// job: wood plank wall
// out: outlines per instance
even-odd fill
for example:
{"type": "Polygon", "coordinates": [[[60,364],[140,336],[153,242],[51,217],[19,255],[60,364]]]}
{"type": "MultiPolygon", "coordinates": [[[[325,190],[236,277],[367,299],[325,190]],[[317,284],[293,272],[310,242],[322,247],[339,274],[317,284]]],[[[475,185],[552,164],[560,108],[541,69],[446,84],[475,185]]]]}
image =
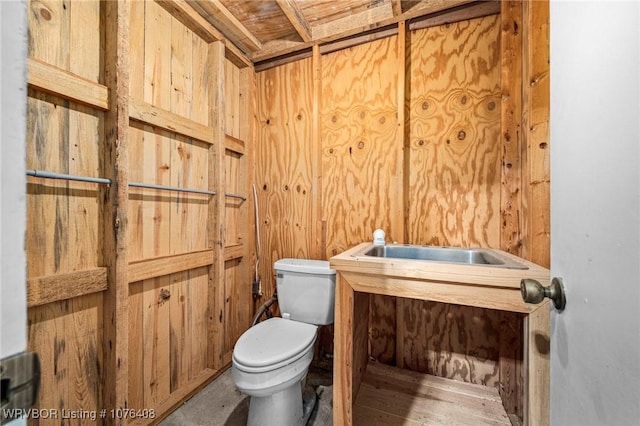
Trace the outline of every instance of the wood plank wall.
{"type": "MultiPolygon", "coordinates": [[[[65,299],[45,303],[40,298],[37,307],[31,302],[28,313],[29,349],[37,352],[43,365],[38,406],[47,409],[91,410],[98,407],[102,400],[102,347],[103,331],[102,318],[103,296],[100,291],[65,299]]],[[[95,270],[105,264],[101,248],[103,200],[100,185],[80,182],[45,181],[35,178],[27,178],[27,276],[31,293],[39,294],[50,285],[52,277],[60,277],[79,271],[95,270]]],[[[27,168],[98,177],[103,175],[101,159],[104,136],[104,113],[98,109],[72,102],[64,98],[29,88],[27,117],[27,168]]],[[[101,4],[94,2],[81,2],[66,4],[61,1],[29,2],[29,57],[97,84],[104,84],[104,71],[100,65],[103,59],[101,45],[101,4]]],[[[87,275],[79,285],[84,289],[90,279],[87,275]]],[[[53,424],[53,419],[29,422],[53,424]]],[[[107,280],[104,273],[101,285],[103,291],[107,280]]]]}
{"type": "MultiPolygon", "coordinates": [[[[96,410],[123,407],[154,410],[155,420],[165,415],[229,364],[234,341],[249,327],[254,309],[250,286],[255,255],[250,180],[253,157],[252,102],[255,84],[253,67],[211,36],[213,29],[195,26],[174,3],[107,1],[29,1],[29,74],[27,168],[76,175],[113,179],[117,186],[29,177],[27,187],[28,223],[26,240],[29,302],[29,347],[41,356],[42,380],[37,409],[96,410]],[[128,187],[128,181],[216,191],[216,196],[128,187]]],[[[96,422],[147,424],[154,419],[109,418],[96,422]]],[[[60,419],[30,419],[31,424],[60,423],[60,419]]],[[[72,420],[73,424],[97,423],[88,418],[72,420]]]]}
{"type": "MultiPolygon", "coordinates": [[[[385,228],[388,241],[422,244],[496,247],[548,266],[546,229],[532,223],[548,221],[550,203],[538,195],[548,189],[548,163],[540,159],[548,151],[543,137],[548,109],[537,89],[548,73],[532,52],[548,49],[544,10],[549,6],[544,2],[528,10],[529,18],[521,18],[526,5],[517,1],[503,1],[501,14],[421,29],[325,54],[272,68],[258,73],[257,113],[258,123],[255,179],[261,189],[259,194],[262,247],[261,274],[269,297],[273,290],[273,262],[284,256],[327,258],[371,237],[374,228],[385,228]],[[297,182],[314,197],[300,197],[288,190],[297,182]],[[536,63],[538,78],[527,76],[522,61],[536,63]],[[523,121],[534,115],[542,124],[523,132],[523,121]],[[524,132],[542,141],[534,146],[525,140],[524,132]],[[522,101],[523,93],[529,93],[528,104],[522,101]],[[531,44],[527,54],[524,40],[531,44]],[[524,82],[531,81],[531,91],[524,82]],[[533,196],[536,203],[526,203],[533,196]]],[[[379,297],[370,298],[369,356],[379,361],[454,379],[499,387],[508,413],[522,420],[522,317],[517,314],[436,303],[379,297]]],[[[326,339],[324,353],[331,353],[331,339],[326,339]]]]}

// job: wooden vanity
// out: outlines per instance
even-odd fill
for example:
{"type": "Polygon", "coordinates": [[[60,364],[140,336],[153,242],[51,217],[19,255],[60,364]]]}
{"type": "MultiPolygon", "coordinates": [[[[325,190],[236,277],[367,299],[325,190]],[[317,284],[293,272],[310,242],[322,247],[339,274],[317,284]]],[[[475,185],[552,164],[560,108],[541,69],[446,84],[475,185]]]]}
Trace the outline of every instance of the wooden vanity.
{"type": "MultiPolygon", "coordinates": [[[[509,420],[503,410],[495,389],[383,366],[372,365],[367,374],[368,361],[369,295],[374,294],[385,295],[516,312],[524,314],[524,358],[523,425],[549,425],[549,350],[550,306],[548,298],[538,305],[524,304],[520,291],[520,281],[524,278],[535,279],[545,286],[549,285],[550,277],[549,270],[499,250],[492,250],[498,254],[524,264],[529,269],[510,269],[481,265],[474,265],[379,257],[361,255],[370,243],[363,243],[331,258],[329,266],[337,271],[335,314],[333,410],[333,424],[346,426],[360,423],[375,424],[376,414],[363,416],[355,408],[364,377],[368,390],[362,398],[374,398],[368,405],[382,408],[378,416],[379,424],[388,424],[391,416],[397,424],[404,424],[398,415],[385,413],[382,407],[400,404],[399,393],[387,392],[388,388],[400,389],[402,385],[388,381],[398,379],[432,390],[420,391],[427,396],[414,398],[409,405],[414,408],[417,403],[424,414],[418,421],[437,425],[427,414],[432,412],[449,422],[477,409],[494,410],[486,416],[495,416],[488,424],[509,424],[509,420]],[[449,398],[450,404],[436,406],[431,405],[449,398]],[[469,402],[469,395],[473,395],[481,403],[469,402]],[[433,395],[433,389],[437,389],[438,395],[433,395]],[[366,374],[376,376],[370,380],[366,374]],[[496,408],[487,408],[493,404],[496,408]]],[[[476,421],[471,416],[468,423],[472,424],[476,421]]],[[[465,423],[462,419],[453,423],[465,423]]]]}

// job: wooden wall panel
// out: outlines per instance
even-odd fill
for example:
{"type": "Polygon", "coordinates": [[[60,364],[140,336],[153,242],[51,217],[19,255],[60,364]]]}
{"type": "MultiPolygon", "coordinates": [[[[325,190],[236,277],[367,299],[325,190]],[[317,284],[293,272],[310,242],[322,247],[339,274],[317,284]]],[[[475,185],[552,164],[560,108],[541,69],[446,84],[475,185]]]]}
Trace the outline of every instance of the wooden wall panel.
{"type": "MultiPolygon", "coordinates": [[[[207,367],[208,312],[208,268],[199,267],[130,284],[130,350],[129,393],[131,406],[146,408],[163,406],[174,394],[182,393],[207,367]]],[[[205,125],[209,124],[209,97],[208,44],[154,1],[131,2],[131,40],[141,48],[132,51],[130,96],[176,115],[205,125]]],[[[131,226],[129,237],[130,262],[198,251],[208,249],[207,232],[209,195],[130,188],[131,226]]],[[[209,190],[209,144],[131,120],[130,126],[130,181],[204,190],[209,190]]]]}
{"type": "Polygon", "coordinates": [[[260,274],[262,281],[263,300],[270,298],[275,287],[273,263],[280,258],[291,257],[309,258],[314,252],[314,244],[311,240],[313,204],[313,158],[308,154],[313,151],[311,134],[312,128],[312,104],[313,72],[311,59],[306,59],[258,73],[257,78],[257,92],[256,166],[255,173],[260,215],[259,221],[262,250],[260,254],[260,274]]]}
{"type": "Polygon", "coordinates": [[[180,391],[206,369],[208,322],[208,313],[206,304],[208,289],[208,277],[207,266],[133,284],[130,287],[130,323],[139,325],[130,329],[131,364],[130,368],[139,370],[130,372],[129,381],[130,403],[132,407],[147,408],[157,407],[173,394],[180,391]],[[142,301],[142,306],[134,301],[142,301]],[[133,348],[141,354],[136,355],[133,348]]]}
{"type": "MultiPolygon", "coordinates": [[[[33,307],[28,310],[29,349],[40,354],[43,374],[36,407],[44,409],[95,410],[100,406],[102,395],[101,383],[102,353],[102,295],[97,293],[33,307]]],[[[102,206],[100,189],[97,184],[29,178],[27,182],[27,232],[26,236],[27,278],[32,279],[91,269],[102,265],[102,206]]],[[[102,151],[104,114],[89,107],[30,89],[27,100],[27,168],[75,175],[104,177],[99,155],[102,151]]],[[[67,2],[54,1],[29,1],[29,56],[94,82],[103,83],[101,36],[101,12],[99,2],[67,2]]],[[[40,419],[39,424],[54,424],[56,419],[40,419]]]]}
{"type": "MultiPolygon", "coordinates": [[[[27,246],[39,250],[39,256],[28,258],[28,277],[34,277],[67,272],[98,266],[100,255],[97,246],[100,235],[100,203],[97,184],[75,182],[51,181],[29,178],[28,185],[29,222],[27,229],[27,246]]],[[[30,90],[28,101],[27,168],[62,173],[101,177],[99,155],[101,148],[103,113],[59,98],[30,90]]],[[[100,50],[100,8],[98,2],[79,2],[72,7],[61,1],[35,2],[29,2],[29,56],[96,82],[102,79],[100,50]],[[85,34],[79,34],[86,22],[93,25],[85,34]],[[91,49],[91,54],[83,56],[81,48],[91,49]]]]}
{"type": "MultiPolygon", "coordinates": [[[[243,235],[247,232],[241,224],[241,216],[240,218],[241,209],[246,202],[238,198],[232,197],[226,197],[225,202],[226,211],[225,214],[225,238],[227,247],[241,243],[243,235]]],[[[225,157],[226,183],[226,191],[229,193],[247,196],[247,190],[246,185],[240,185],[239,175],[242,165],[242,156],[228,150],[227,149],[225,157]]]]}
{"type": "Polygon", "coordinates": [[[241,96],[240,91],[240,69],[228,59],[225,62],[225,133],[236,138],[241,139],[240,130],[240,120],[248,120],[241,110],[241,105],[240,100],[241,96]]]}
{"type": "Polygon", "coordinates": [[[223,353],[230,355],[237,340],[250,326],[253,312],[251,300],[251,282],[243,280],[242,267],[243,266],[240,260],[233,260],[225,262],[225,310],[224,314],[225,318],[225,337],[223,353]]]}
{"type": "Polygon", "coordinates": [[[230,362],[232,351],[237,340],[251,325],[254,301],[252,296],[253,258],[251,254],[255,252],[253,245],[253,219],[250,214],[254,208],[250,195],[250,148],[253,144],[250,106],[249,101],[253,70],[241,69],[229,60],[225,59],[224,67],[225,77],[224,93],[225,109],[224,123],[225,129],[225,141],[229,142],[227,136],[233,137],[233,146],[226,145],[224,161],[225,175],[225,192],[245,197],[245,200],[232,196],[225,196],[225,222],[224,233],[225,237],[224,310],[224,335],[222,353],[225,362],[230,362]]]}
{"type": "MultiPolygon", "coordinates": [[[[322,94],[320,109],[320,121],[322,156],[322,217],[326,222],[326,234],[323,239],[326,259],[370,238],[376,228],[386,229],[388,241],[403,241],[402,222],[403,215],[401,154],[403,146],[398,142],[397,105],[398,60],[397,39],[395,36],[322,56],[322,94]]],[[[395,299],[383,296],[371,296],[371,356],[383,362],[395,362],[395,299]]]]}
{"type": "MultiPolygon", "coordinates": [[[[407,197],[408,217],[407,225],[408,243],[436,245],[500,247],[501,154],[500,123],[500,68],[499,17],[491,16],[411,32],[407,71],[408,94],[407,98],[409,142],[409,185],[407,197]]],[[[495,386],[498,379],[498,314],[487,311],[483,313],[470,308],[411,300],[403,300],[404,364],[407,368],[465,381],[495,386]],[[492,326],[477,327],[479,319],[492,326]],[[451,333],[459,337],[457,341],[450,340],[451,333]]]]}
{"type": "Polygon", "coordinates": [[[523,142],[521,146],[521,153],[523,160],[522,200],[524,213],[523,228],[523,257],[546,267],[550,266],[550,217],[549,212],[550,200],[549,115],[550,94],[549,63],[549,1],[539,1],[537,2],[523,2],[523,16],[524,26],[528,29],[523,41],[523,83],[523,142]]]}
{"type": "Polygon", "coordinates": [[[500,243],[500,153],[500,74],[499,19],[494,16],[412,32],[408,76],[411,87],[407,101],[409,106],[410,184],[408,195],[411,199],[407,226],[409,242],[419,244],[497,247],[500,243]]]}
{"type": "Polygon", "coordinates": [[[376,228],[386,229],[388,241],[401,240],[402,206],[402,171],[398,166],[397,158],[403,149],[397,145],[397,53],[396,36],[329,54],[322,58],[322,88],[321,111],[323,217],[327,220],[326,253],[327,258],[339,253],[358,243],[370,240],[376,228]]]}
{"type": "MultiPolygon", "coordinates": [[[[70,301],[60,301],[29,309],[28,317],[29,327],[29,349],[38,353],[42,367],[41,386],[36,405],[40,409],[93,410],[99,409],[102,398],[101,380],[102,296],[98,294],[75,298],[70,301]]],[[[59,419],[29,419],[29,424],[49,425],[59,423],[59,419]]],[[[96,424],[89,419],[85,422],[79,421],[73,424],[96,424]]],[[[103,424],[99,418],[97,424],[103,424]]]]}
{"type": "MultiPolygon", "coordinates": [[[[247,202],[229,197],[230,214],[215,216],[210,208],[212,201],[226,203],[225,191],[247,195],[253,143],[251,117],[254,72],[247,62],[242,69],[227,60],[224,73],[212,73],[211,46],[196,34],[204,34],[194,21],[183,23],[153,0],[129,2],[34,0],[29,2],[29,52],[32,77],[29,81],[27,168],[74,175],[111,178],[115,184],[105,185],[28,177],[28,226],[27,239],[28,277],[32,285],[43,283],[63,284],[72,277],[74,291],[59,291],[68,298],[57,297],[55,302],[39,300],[29,309],[29,348],[42,354],[43,380],[38,408],[74,409],[155,408],[158,415],[164,415],[216,373],[223,366],[211,360],[223,359],[222,346],[210,344],[215,306],[226,288],[230,305],[224,323],[229,349],[249,324],[253,307],[249,265],[255,256],[247,202]],[[216,196],[129,187],[128,181],[218,191],[216,196]],[[216,123],[239,141],[243,153],[229,152],[228,159],[212,154],[212,145],[224,152],[224,135],[213,130],[216,123]],[[224,243],[231,243],[230,251],[218,250],[222,257],[229,256],[227,280],[213,273],[214,245],[224,249],[224,243]],[[79,89],[70,91],[55,78],[62,74],[68,82],[84,82],[102,98],[98,103],[79,89]],[[212,101],[225,98],[229,109],[219,115],[224,100],[212,108],[212,101]],[[227,182],[210,179],[216,173],[228,177],[227,182]]],[[[127,423],[122,419],[111,419],[110,424],[127,423]]],[[[219,43],[221,57],[224,62],[224,46],[219,43]]]]}

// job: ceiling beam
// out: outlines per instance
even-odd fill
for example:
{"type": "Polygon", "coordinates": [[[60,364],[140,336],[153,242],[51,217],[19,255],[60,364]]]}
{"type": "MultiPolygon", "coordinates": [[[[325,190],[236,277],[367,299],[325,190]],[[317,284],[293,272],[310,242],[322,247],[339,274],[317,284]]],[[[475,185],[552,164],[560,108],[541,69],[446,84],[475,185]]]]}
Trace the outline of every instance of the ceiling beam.
{"type": "Polygon", "coordinates": [[[215,41],[222,41],[225,45],[225,51],[229,59],[240,68],[248,67],[253,65],[248,56],[229,40],[208,21],[189,5],[186,0],[155,0],[160,5],[177,19],[201,38],[207,43],[211,43],[215,41]]]}
{"type": "Polygon", "coordinates": [[[188,0],[188,3],[206,19],[242,50],[247,53],[252,52],[262,49],[262,43],[218,0],[188,0]]]}
{"type": "Polygon", "coordinates": [[[387,4],[381,4],[380,6],[374,7],[363,12],[358,13],[317,26],[313,27],[313,39],[318,40],[355,30],[357,32],[366,31],[374,27],[378,27],[377,23],[385,21],[394,18],[392,12],[387,4]]]}
{"type": "Polygon", "coordinates": [[[402,13],[402,8],[401,1],[403,0],[391,0],[391,4],[393,15],[394,16],[400,16],[402,13]]]}
{"type": "Polygon", "coordinates": [[[300,8],[295,0],[276,0],[278,4],[287,18],[298,33],[304,42],[308,42],[312,41],[312,32],[308,22],[305,18],[300,8]]]}
{"type": "MultiPolygon", "coordinates": [[[[270,61],[285,55],[294,55],[298,51],[309,48],[314,44],[320,44],[321,53],[332,52],[337,47],[342,48],[372,40],[376,38],[375,34],[368,33],[361,36],[356,35],[368,31],[382,31],[384,35],[392,34],[394,30],[387,30],[387,26],[396,24],[405,19],[417,18],[422,16],[426,19],[419,19],[414,22],[408,23],[407,28],[414,29],[449,22],[454,22],[480,16],[496,13],[495,5],[471,0],[429,0],[429,2],[420,3],[409,10],[405,11],[402,15],[376,22],[364,27],[360,26],[341,32],[331,33],[325,30],[326,37],[309,42],[276,41],[265,44],[263,50],[254,53],[251,58],[258,68],[263,69],[269,68],[270,61]]],[[[387,13],[389,13],[389,7],[387,3],[387,13]]],[[[495,3],[493,0],[486,3],[495,3]]]]}
{"type": "Polygon", "coordinates": [[[209,43],[216,41],[224,40],[225,36],[215,28],[203,17],[198,13],[184,0],[156,0],[156,2],[175,17],[186,26],[193,31],[206,42],[209,43]]]}

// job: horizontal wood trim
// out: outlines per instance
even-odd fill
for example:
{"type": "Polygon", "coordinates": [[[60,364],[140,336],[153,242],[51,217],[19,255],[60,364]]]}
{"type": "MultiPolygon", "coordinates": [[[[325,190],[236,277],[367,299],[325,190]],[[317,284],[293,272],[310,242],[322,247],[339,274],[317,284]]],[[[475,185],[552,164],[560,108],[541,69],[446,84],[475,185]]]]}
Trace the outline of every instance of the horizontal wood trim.
{"type": "Polygon", "coordinates": [[[232,361],[233,350],[231,350],[222,355],[223,360],[223,364],[230,364],[232,361]]]}
{"type": "Polygon", "coordinates": [[[28,58],[28,84],[34,89],[51,94],[105,111],[108,110],[108,88],[98,83],[88,80],[70,72],[48,64],[33,58],[28,58]]]}
{"type": "Polygon", "coordinates": [[[409,23],[409,30],[416,30],[472,19],[490,15],[499,14],[501,10],[501,2],[492,0],[490,1],[483,1],[462,5],[455,8],[444,11],[440,14],[435,14],[422,18],[416,18],[409,23]]]}
{"type": "Polygon", "coordinates": [[[253,63],[231,42],[225,41],[225,58],[229,60],[240,69],[254,66],[253,63]]]}
{"type": "MultiPolygon", "coordinates": [[[[170,394],[168,398],[157,406],[152,407],[155,411],[156,416],[152,419],[139,418],[129,422],[127,424],[133,426],[144,426],[158,423],[165,418],[192,396],[201,390],[225,371],[229,365],[219,370],[210,369],[208,368],[202,371],[189,382],[170,394]]],[[[130,407],[133,409],[138,410],[146,408],[149,409],[148,407],[130,407]]]]}
{"type": "Polygon", "coordinates": [[[224,252],[224,257],[225,261],[228,261],[240,258],[244,256],[244,245],[242,244],[238,244],[234,245],[225,247],[224,252]]]}
{"type": "Polygon", "coordinates": [[[57,301],[65,300],[106,290],[108,285],[107,278],[107,267],[100,267],[86,270],[27,279],[27,306],[30,307],[38,306],[57,301]]]}
{"type": "Polygon", "coordinates": [[[428,281],[446,283],[450,283],[454,286],[460,284],[501,288],[513,289],[519,292],[521,279],[528,278],[537,280],[545,286],[550,285],[550,274],[549,270],[526,260],[499,250],[492,249],[493,255],[506,260],[511,260],[527,267],[527,269],[498,268],[479,265],[474,265],[395,258],[388,258],[362,255],[368,248],[372,247],[371,243],[362,243],[330,259],[331,268],[339,272],[351,272],[364,275],[377,275],[392,279],[396,278],[420,281],[428,281]]]}
{"type": "Polygon", "coordinates": [[[421,280],[373,275],[364,275],[348,272],[339,272],[345,284],[351,286],[354,291],[359,292],[424,300],[453,304],[523,313],[530,313],[549,303],[548,299],[537,305],[524,303],[519,289],[514,289],[486,286],[481,286],[465,283],[442,282],[429,280],[421,280]]]}
{"type": "Polygon", "coordinates": [[[213,130],[207,126],[145,102],[131,97],[129,107],[129,112],[130,118],[144,123],[211,144],[214,144],[213,135],[213,130]]]}
{"type": "Polygon", "coordinates": [[[312,57],[312,48],[308,47],[304,49],[287,55],[279,56],[259,62],[255,64],[255,71],[259,72],[289,63],[312,57]]]}
{"type": "Polygon", "coordinates": [[[245,150],[245,143],[241,140],[234,137],[230,135],[226,134],[225,137],[225,149],[239,154],[244,156],[245,150]]]}
{"type": "Polygon", "coordinates": [[[213,250],[204,250],[195,252],[147,259],[131,262],[129,264],[129,282],[131,283],[144,280],[205,266],[213,264],[213,250]]]}
{"type": "Polygon", "coordinates": [[[362,44],[375,41],[384,38],[393,36],[398,34],[398,25],[393,25],[393,26],[371,32],[361,35],[351,37],[333,42],[328,43],[320,46],[320,53],[325,54],[362,44]]]}

